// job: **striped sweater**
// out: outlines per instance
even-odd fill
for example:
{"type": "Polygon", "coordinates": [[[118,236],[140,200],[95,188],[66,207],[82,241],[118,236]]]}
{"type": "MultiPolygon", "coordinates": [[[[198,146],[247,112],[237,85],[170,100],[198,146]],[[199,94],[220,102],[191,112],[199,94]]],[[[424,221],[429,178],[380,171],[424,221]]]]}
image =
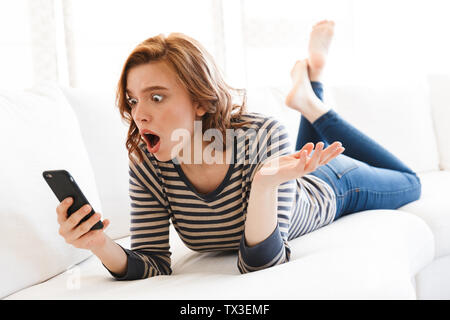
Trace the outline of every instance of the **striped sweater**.
{"type": "Polygon", "coordinates": [[[111,273],[116,279],[123,280],[139,279],[160,275],[168,275],[172,273],[169,239],[169,227],[171,222],[180,238],[188,248],[201,252],[228,250],[237,250],[237,267],[241,273],[259,270],[289,261],[290,251],[288,241],[333,222],[336,211],[336,197],[330,186],[322,180],[312,175],[307,175],[281,184],[278,188],[278,201],[277,205],[278,225],[274,231],[267,239],[253,247],[247,247],[244,236],[244,226],[253,177],[265,162],[280,156],[292,153],[287,132],[284,126],[274,118],[257,113],[246,113],[237,122],[251,122],[236,130],[233,139],[234,147],[233,160],[223,181],[216,190],[207,194],[199,194],[189,181],[176,161],[161,162],[148,152],[144,144],[139,145],[144,154],[144,163],[129,161],[129,194],[131,201],[131,250],[123,248],[127,255],[128,265],[126,274],[122,276],[111,273]]]}

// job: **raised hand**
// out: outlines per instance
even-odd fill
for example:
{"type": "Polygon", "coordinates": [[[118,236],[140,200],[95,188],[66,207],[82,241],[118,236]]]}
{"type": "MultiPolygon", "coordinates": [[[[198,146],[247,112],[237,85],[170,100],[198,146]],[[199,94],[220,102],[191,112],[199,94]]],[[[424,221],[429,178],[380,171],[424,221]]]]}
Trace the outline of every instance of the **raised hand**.
{"type": "Polygon", "coordinates": [[[74,200],[71,198],[66,198],[56,207],[57,216],[57,220],[60,226],[59,230],[59,234],[65,239],[66,243],[70,244],[77,248],[93,250],[91,249],[104,245],[106,237],[104,230],[109,226],[110,222],[107,218],[103,221],[104,227],[103,229],[95,230],[90,230],[100,219],[100,213],[96,213],[87,220],[80,224],[80,221],[92,210],[87,204],[68,217],[67,216],[67,211],[74,200]]]}
{"type": "Polygon", "coordinates": [[[336,141],[323,150],[324,144],[323,142],[317,142],[315,150],[313,142],[307,143],[298,152],[273,159],[265,163],[256,174],[254,180],[272,186],[276,186],[287,181],[301,177],[316,170],[320,166],[326,164],[340,154],[345,150],[340,142],[336,141]],[[313,156],[309,156],[313,150],[314,150],[313,156]]]}

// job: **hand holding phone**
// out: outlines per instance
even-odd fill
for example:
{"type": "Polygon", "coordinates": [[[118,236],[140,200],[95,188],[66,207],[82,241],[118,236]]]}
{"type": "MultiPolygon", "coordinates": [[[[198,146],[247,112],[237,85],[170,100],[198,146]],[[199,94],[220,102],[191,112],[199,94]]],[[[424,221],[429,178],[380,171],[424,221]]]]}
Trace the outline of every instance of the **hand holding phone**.
{"type": "Polygon", "coordinates": [[[51,171],[44,171],[42,175],[60,202],[56,209],[58,216],[58,222],[60,225],[59,234],[65,238],[66,242],[73,245],[78,248],[91,249],[96,246],[102,245],[105,241],[106,236],[103,231],[109,225],[109,221],[105,219],[103,224],[100,220],[101,215],[96,213],[83,194],[72,176],[65,170],[55,170],[51,171]]]}
{"type": "Polygon", "coordinates": [[[84,211],[85,206],[81,208],[67,218],[67,211],[73,202],[72,198],[67,198],[58,205],[56,210],[58,223],[60,223],[59,234],[65,239],[66,243],[70,244],[77,248],[92,250],[102,247],[106,244],[107,237],[103,230],[107,228],[109,224],[109,220],[106,219],[103,221],[104,229],[96,229],[92,230],[92,228],[100,219],[100,213],[95,213],[87,220],[81,223],[81,221],[91,209],[84,211]]]}

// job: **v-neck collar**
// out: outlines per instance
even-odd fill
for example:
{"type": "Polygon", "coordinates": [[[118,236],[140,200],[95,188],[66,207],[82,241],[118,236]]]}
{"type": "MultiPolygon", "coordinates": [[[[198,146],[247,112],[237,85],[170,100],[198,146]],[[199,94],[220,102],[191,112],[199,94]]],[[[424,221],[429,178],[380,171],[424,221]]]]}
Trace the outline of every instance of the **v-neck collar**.
{"type": "Polygon", "coordinates": [[[214,190],[206,194],[199,193],[184,173],[180,165],[176,163],[172,160],[172,162],[178,173],[180,177],[189,189],[196,195],[204,200],[211,201],[215,200],[215,197],[220,194],[225,187],[228,183],[232,174],[236,162],[237,144],[236,138],[233,135],[233,146],[232,163],[230,163],[226,174],[220,185],[214,190]]]}

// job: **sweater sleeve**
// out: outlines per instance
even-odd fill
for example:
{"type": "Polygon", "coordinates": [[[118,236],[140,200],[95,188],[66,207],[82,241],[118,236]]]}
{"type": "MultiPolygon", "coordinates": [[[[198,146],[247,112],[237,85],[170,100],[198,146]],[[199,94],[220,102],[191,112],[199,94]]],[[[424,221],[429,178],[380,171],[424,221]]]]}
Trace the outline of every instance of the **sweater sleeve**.
{"type": "Polygon", "coordinates": [[[139,165],[135,165],[130,160],[129,169],[129,194],[131,201],[131,222],[130,226],[131,236],[131,249],[122,248],[127,256],[127,269],[125,274],[121,276],[115,274],[108,270],[115,279],[119,280],[130,280],[141,279],[161,275],[169,275],[172,273],[171,266],[169,238],[169,214],[167,206],[157,174],[150,162],[139,165]]]}
{"type": "MultiPolygon", "coordinates": [[[[279,185],[277,189],[277,213],[278,223],[272,234],[263,241],[256,245],[251,247],[247,246],[244,232],[240,241],[237,265],[240,272],[245,273],[260,270],[289,261],[291,251],[288,242],[288,234],[290,222],[290,218],[295,197],[295,184],[296,180],[292,180],[279,185]]],[[[261,126],[262,132],[258,134],[257,143],[253,143],[254,149],[251,153],[250,157],[252,165],[251,180],[259,169],[268,161],[278,157],[292,153],[291,146],[286,128],[275,119],[270,118],[261,126]]]]}

